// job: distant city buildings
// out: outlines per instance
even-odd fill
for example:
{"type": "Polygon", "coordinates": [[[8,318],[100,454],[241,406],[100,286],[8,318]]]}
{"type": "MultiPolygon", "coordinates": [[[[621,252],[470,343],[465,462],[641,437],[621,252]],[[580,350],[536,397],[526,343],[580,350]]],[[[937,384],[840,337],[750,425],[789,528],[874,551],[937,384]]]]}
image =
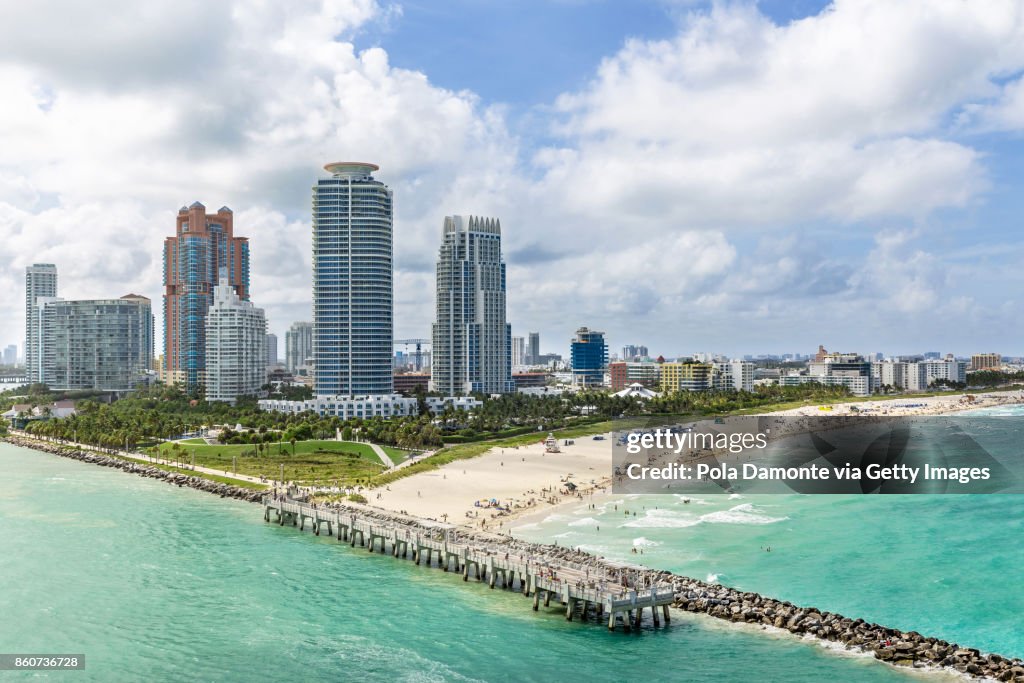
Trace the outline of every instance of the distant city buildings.
{"type": "Polygon", "coordinates": [[[290,373],[299,374],[301,368],[308,366],[312,362],[313,354],[313,322],[294,322],[285,334],[286,368],[290,373]]]}
{"type": "Polygon", "coordinates": [[[276,335],[272,333],[267,333],[265,345],[266,349],[266,364],[268,368],[278,365],[278,339],[276,335]]]}
{"type": "Polygon", "coordinates": [[[313,228],[313,349],[316,396],[323,397],[392,395],[392,367],[393,313],[392,264],[393,227],[392,190],[371,175],[380,168],[372,163],[340,162],[325,165],[330,177],[318,179],[313,188],[312,224],[313,228]]]}
{"type": "Polygon", "coordinates": [[[513,336],[512,340],[511,363],[513,367],[520,367],[526,365],[526,349],[525,338],[521,336],[513,336]]]}
{"type": "Polygon", "coordinates": [[[981,353],[971,355],[970,370],[974,371],[989,370],[993,370],[997,371],[1001,369],[1002,365],[1002,356],[998,353],[981,353]]]}
{"type": "Polygon", "coordinates": [[[13,344],[6,347],[3,352],[2,361],[5,366],[15,366],[18,360],[17,349],[16,345],[13,344]]]}
{"type": "Polygon", "coordinates": [[[608,362],[608,351],[603,332],[594,331],[586,327],[582,327],[577,330],[576,335],[571,343],[571,368],[573,384],[580,387],[600,386],[604,385],[604,375],[608,362]]]}
{"type": "Polygon", "coordinates": [[[501,250],[501,229],[499,219],[457,215],[445,217],[436,270],[436,321],[433,328],[431,388],[445,395],[510,393],[516,390],[511,376],[512,358],[511,328],[506,319],[506,272],[501,250]]]}
{"type": "Polygon", "coordinates": [[[867,396],[872,392],[873,386],[871,363],[858,354],[828,352],[820,346],[814,360],[807,362],[807,371],[783,373],[779,378],[779,384],[783,386],[797,386],[802,384],[815,383],[827,386],[846,386],[854,396],[867,396]]]}
{"type": "Polygon", "coordinates": [[[241,300],[247,301],[250,295],[249,280],[250,261],[248,238],[233,236],[233,212],[226,205],[213,214],[207,213],[204,205],[197,201],[187,207],[181,207],[176,218],[176,234],[165,239],[163,259],[164,307],[164,366],[162,375],[165,382],[193,388],[204,382],[206,342],[206,316],[222,274],[241,300]]]}
{"type": "Polygon", "coordinates": [[[622,361],[637,361],[648,357],[648,347],[641,345],[625,345],[622,349],[622,361]]]}
{"type": "Polygon", "coordinates": [[[26,279],[25,314],[26,328],[25,353],[26,376],[28,383],[41,383],[43,374],[42,357],[40,346],[41,336],[38,302],[40,298],[53,298],[57,296],[57,272],[55,264],[35,264],[26,268],[26,279]]]}
{"type": "Polygon", "coordinates": [[[525,354],[524,365],[537,365],[542,363],[541,359],[540,344],[540,337],[539,332],[530,332],[528,335],[528,343],[525,354]]]}
{"type": "Polygon", "coordinates": [[[263,310],[240,298],[226,278],[214,288],[213,301],[205,317],[205,357],[206,361],[205,384],[207,401],[223,401],[233,403],[240,396],[256,396],[266,382],[267,373],[266,324],[263,310]]]}

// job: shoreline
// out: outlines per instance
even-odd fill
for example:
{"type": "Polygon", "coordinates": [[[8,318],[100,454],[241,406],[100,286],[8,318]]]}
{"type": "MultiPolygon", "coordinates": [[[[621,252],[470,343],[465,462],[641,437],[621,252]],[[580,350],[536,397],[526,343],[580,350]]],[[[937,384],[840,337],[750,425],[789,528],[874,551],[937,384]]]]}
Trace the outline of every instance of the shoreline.
{"type": "MultiPolygon", "coordinates": [[[[924,673],[951,672],[966,676],[1005,681],[1024,681],[1024,660],[988,654],[939,639],[926,637],[914,631],[905,632],[811,607],[803,607],[750,592],[644,567],[635,569],[634,579],[642,585],[671,585],[675,595],[673,608],[755,628],[772,629],[772,635],[784,631],[803,639],[812,639],[827,648],[841,649],[848,654],[864,653],[891,665],[904,667],[924,673]]],[[[58,445],[35,442],[19,437],[6,437],[5,442],[17,446],[163,480],[168,483],[253,502],[261,502],[265,493],[172,473],[152,467],[58,445]]],[[[506,549],[566,560],[609,571],[622,566],[591,554],[553,545],[536,544],[496,534],[467,531],[462,533],[468,540],[488,549],[506,549]]],[[[387,510],[336,504],[330,507],[424,529],[434,529],[437,525],[418,517],[392,514],[387,510]]]]}

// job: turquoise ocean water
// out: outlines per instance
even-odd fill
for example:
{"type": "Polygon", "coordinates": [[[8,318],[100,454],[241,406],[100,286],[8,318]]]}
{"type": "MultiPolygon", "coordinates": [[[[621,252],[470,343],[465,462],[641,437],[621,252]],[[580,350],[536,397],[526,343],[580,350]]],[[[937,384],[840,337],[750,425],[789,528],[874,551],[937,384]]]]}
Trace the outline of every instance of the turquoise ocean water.
{"type": "MultiPolygon", "coordinates": [[[[590,624],[568,623],[556,612],[533,614],[526,598],[432,570],[262,521],[260,508],[0,443],[0,652],[86,653],[85,672],[0,672],[0,680],[152,681],[624,681],[908,681],[921,676],[876,663],[866,656],[837,653],[816,643],[682,614],[667,628],[627,635],[590,624]]],[[[633,543],[644,546],[643,562],[726,583],[1014,655],[1024,655],[1021,536],[1024,502],[1020,496],[773,497],[676,503],[663,496],[644,496],[596,511],[582,507],[520,531],[521,536],[593,548],[630,559],[633,543]]]]}

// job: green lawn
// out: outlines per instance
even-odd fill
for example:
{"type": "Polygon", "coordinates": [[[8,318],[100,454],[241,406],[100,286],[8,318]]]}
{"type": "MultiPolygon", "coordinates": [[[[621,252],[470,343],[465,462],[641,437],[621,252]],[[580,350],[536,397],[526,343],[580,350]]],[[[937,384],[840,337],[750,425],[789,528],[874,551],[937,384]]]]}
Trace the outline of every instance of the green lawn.
{"type": "Polygon", "coordinates": [[[188,439],[182,440],[178,443],[193,445],[201,445],[206,443],[205,439],[199,438],[192,438],[188,439]]]}
{"type": "Polygon", "coordinates": [[[269,479],[278,479],[283,464],[285,479],[305,484],[331,482],[335,480],[346,484],[366,480],[384,470],[383,464],[370,446],[362,443],[313,440],[296,442],[294,449],[290,443],[272,443],[258,456],[254,445],[246,444],[212,445],[197,445],[181,444],[175,456],[174,444],[164,443],[159,446],[162,457],[178,457],[186,463],[191,463],[194,455],[196,465],[227,471],[236,465],[238,473],[253,476],[265,476],[269,479]]]}
{"type": "Polygon", "coordinates": [[[381,449],[386,453],[395,464],[397,464],[406,460],[412,455],[413,451],[409,451],[386,445],[381,445],[381,449]]]}

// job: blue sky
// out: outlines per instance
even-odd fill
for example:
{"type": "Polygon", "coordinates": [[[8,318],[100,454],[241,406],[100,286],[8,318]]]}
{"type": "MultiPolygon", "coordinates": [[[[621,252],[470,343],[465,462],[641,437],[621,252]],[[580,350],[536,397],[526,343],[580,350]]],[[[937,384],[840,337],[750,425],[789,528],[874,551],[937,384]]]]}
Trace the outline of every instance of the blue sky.
{"type": "MultiPolygon", "coordinates": [[[[540,330],[545,351],[563,352],[578,325],[606,330],[613,349],[636,342],[668,356],[697,352],[809,352],[818,347],[899,354],[925,350],[1024,354],[1020,221],[1024,192],[1024,19],[1015,0],[890,2],[879,0],[728,2],[566,0],[548,2],[301,0],[272,6],[258,0],[152,0],[143,7],[123,0],[101,0],[87,11],[71,0],[50,0],[24,7],[0,7],[0,86],[7,95],[0,121],[0,290],[19,293],[26,264],[56,262],[65,297],[112,296],[134,291],[160,301],[160,246],[178,206],[196,201],[235,209],[237,230],[252,239],[253,297],[280,336],[293,320],[309,319],[309,187],[327,161],[354,157],[381,164],[379,178],[395,189],[395,337],[427,337],[433,316],[433,268],[443,215],[456,213],[500,216],[509,271],[509,318],[516,336],[540,330]]],[[[22,338],[22,302],[14,295],[0,300],[0,346],[22,338]]]]}

